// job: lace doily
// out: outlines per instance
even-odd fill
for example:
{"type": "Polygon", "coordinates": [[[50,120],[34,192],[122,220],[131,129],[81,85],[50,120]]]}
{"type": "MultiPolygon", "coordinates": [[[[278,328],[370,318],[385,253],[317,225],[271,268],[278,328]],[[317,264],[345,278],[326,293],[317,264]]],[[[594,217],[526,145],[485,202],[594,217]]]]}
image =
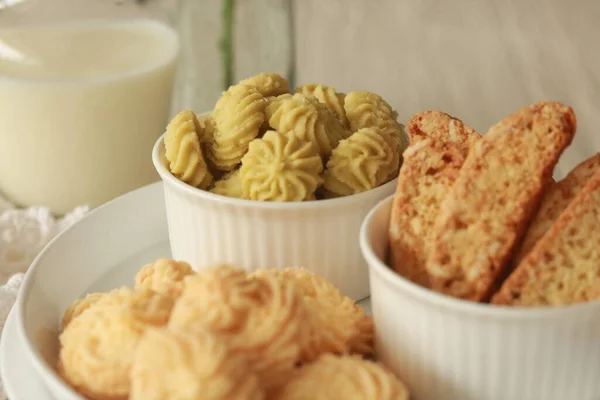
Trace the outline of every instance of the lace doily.
{"type": "MultiPolygon", "coordinates": [[[[36,256],[50,240],[67,227],[82,217],[88,210],[87,206],[78,207],[62,218],[55,219],[48,208],[40,207],[33,207],[26,209],[18,209],[0,195],[0,330],[3,329],[6,319],[16,299],[24,274],[31,263],[36,256]]],[[[0,380],[0,399],[5,399],[3,387],[0,380]]]]}

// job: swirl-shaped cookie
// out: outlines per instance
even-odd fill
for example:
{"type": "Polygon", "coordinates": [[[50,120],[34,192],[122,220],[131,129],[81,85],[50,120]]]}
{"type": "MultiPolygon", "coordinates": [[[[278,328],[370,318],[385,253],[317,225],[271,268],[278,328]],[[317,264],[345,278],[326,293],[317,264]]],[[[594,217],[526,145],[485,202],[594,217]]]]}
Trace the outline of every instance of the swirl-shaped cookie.
{"type": "Polygon", "coordinates": [[[326,106],[322,104],[315,98],[311,96],[308,97],[298,93],[289,98],[284,98],[280,101],[273,101],[267,108],[265,112],[269,119],[269,125],[275,130],[283,133],[292,132],[301,139],[315,144],[318,148],[321,156],[326,159],[330,156],[332,150],[336,147],[340,140],[344,139],[349,135],[349,131],[345,130],[333,114],[330,113],[326,106]]]}
{"type": "Polygon", "coordinates": [[[335,88],[334,88],[319,84],[307,84],[296,89],[296,93],[301,93],[306,96],[313,96],[321,103],[325,105],[332,114],[336,116],[341,125],[346,129],[350,128],[344,107],[345,94],[336,92],[335,88]]]}
{"type": "Polygon", "coordinates": [[[201,117],[203,118],[198,118],[201,128],[203,134],[200,138],[200,142],[201,146],[210,143],[216,129],[215,122],[211,115],[206,116],[201,117]]]}
{"type": "Polygon", "coordinates": [[[229,88],[218,101],[212,113],[212,119],[214,123],[214,128],[208,149],[208,158],[219,170],[230,171],[236,168],[248,148],[249,143],[258,136],[262,124],[265,118],[264,114],[266,103],[265,99],[253,86],[236,85],[229,88]]]}
{"type": "Polygon", "coordinates": [[[264,395],[256,376],[243,357],[232,352],[225,343],[215,335],[202,329],[192,332],[175,332],[164,329],[150,329],[145,334],[136,349],[131,373],[131,392],[129,400],[164,400],[168,399],[187,400],[264,400],[264,395]]]}
{"type": "Polygon", "coordinates": [[[67,309],[63,316],[62,321],[62,329],[64,330],[69,323],[80,315],[85,311],[97,303],[99,299],[106,295],[104,293],[91,293],[84,298],[78,299],[67,309]]]}
{"type": "Polygon", "coordinates": [[[288,268],[283,270],[275,269],[259,270],[253,273],[253,276],[261,276],[270,275],[280,279],[294,281],[302,294],[308,310],[308,335],[303,339],[302,361],[309,362],[325,353],[343,354],[354,353],[369,355],[374,354],[373,341],[374,330],[372,318],[366,315],[363,309],[348,297],[341,295],[338,289],[325,279],[318,275],[303,269],[296,269],[288,268]]]}
{"type": "Polygon", "coordinates": [[[240,170],[239,168],[224,175],[221,179],[216,182],[214,186],[210,191],[214,193],[229,197],[239,198],[243,198],[242,185],[240,170]]]}
{"type": "Polygon", "coordinates": [[[167,323],[174,305],[175,299],[169,295],[156,292],[147,288],[133,289],[122,287],[105,294],[94,304],[93,308],[100,308],[105,306],[116,305],[126,309],[130,312],[131,317],[142,323],[153,326],[162,326],[167,323]]]}
{"type": "Polygon", "coordinates": [[[400,161],[400,156],[396,139],[389,135],[372,128],[362,128],[340,143],[334,151],[326,166],[324,177],[324,188],[331,197],[350,195],[366,191],[379,186],[387,181],[398,172],[400,161]]]}
{"type": "Polygon", "coordinates": [[[290,92],[287,80],[277,73],[262,73],[243,80],[238,83],[240,84],[254,87],[265,97],[278,96],[290,92]]]}
{"type": "Polygon", "coordinates": [[[257,373],[263,387],[269,391],[281,385],[293,370],[300,357],[301,346],[300,341],[306,334],[306,309],[294,283],[266,276],[248,279],[245,272],[234,268],[225,266],[203,270],[187,280],[183,293],[173,311],[169,324],[169,328],[191,331],[202,327],[206,327],[218,333],[226,342],[234,352],[244,355],[257,373]]]}
{"type": "Polygon", "coordinates": [[[251,296],[259,291],[259,285],[255,282],[248,280],[246,272],[228,265],[222,265],[203,269],[195,275],[187,279],[184,285],[184,290],[172,312],[169,326],[173,328],[200,329],[206,324],[219,331],[239,330],[250,308],[258,305],[258,301],[251,296]],[[201,318],[197,318],[198,313],[202,313],[205,308],[217,311],[203,314],[201,318]]]}
{"type": "Polygon", "coordinates": [[[353,91],[346,94],[344,101],[344,108],[352,130],[356,131],[362,128],[369,127],[376,127],[387,133],[394,134],[401,125],[397,121],[398,114],[382,97],[374,93],[365,91],[353,91]]]}
{"type": "Polygon", "coordinates": [[[286,384],[277,400],[335,400],[342,399],[365,400],[409,400],[409,392],[405,385],[393,374],[380,364],[363,359],[357,356],[346,356],[338,357],[331,355],[324,355],[313,363],[303,366],[291,380],[286,384]]]}
{"type": "Polygon", "coordinates": [[[354,91],[347,94],[345,98],[344,106],[351,128],[353,132],[357,131],[362,128],[377,128],[382,132],[394,136],[398,141],[400,147],[399,151],[400,155],[408,145],[408,140],[406,136],[403,132],[403,125],[397,122],[398,113],[380,96],[371,92],[359,91],[354,91]]]}
{"type": "Polygon", "coordinates": [[[133,290],[126,288],[119,288],[98,298],[93,305],[69,322],[59,337],[61,346],[58,365],[60,374],[75,388],[90,399],[98,400],[113,399],[127,399],[129,391],[129,373],[136,345],[146,329],[153,326],[164,326],[167,322],[174,303],[171,297],[148,290],[133,290]]]}
{"type": "Polygon", "coordinates": [[[165,152],[165,156],[169,164],[169,168],[172,174],[182,181],[199,188],[204,189],[208,188],[212,182],[212,177],[205,160],[201,148],[200,142],[204,135],[202,127],[194,113],[189,110],[184,110],[176,115],[167,127],[164,138],[165,152]]]}
{"type": "Polygon", "coordinates": [[[240,171],[243,197],[251,200],[288,202],[293,201],[302,201],[311,199],[322,182],[320,175],[323,169],[323,164],[316,147],[311,143],[301,139],[292,133],[281,133],[273,131],[267,131],[261,139],[257,139],[250,143],[249,150],[242,160],[240,171]]]}
{"type": "Polygon", "coordinates": [[[149,289],[159,293],[167,294],[173,297],[178,297],[182,292],[184,278],[194,273],[191,267],[188,263],[181,261],[177,261],[170,259],[160,259],[155,262],[144,266],[135,276],[135,289],[149,289]]]}

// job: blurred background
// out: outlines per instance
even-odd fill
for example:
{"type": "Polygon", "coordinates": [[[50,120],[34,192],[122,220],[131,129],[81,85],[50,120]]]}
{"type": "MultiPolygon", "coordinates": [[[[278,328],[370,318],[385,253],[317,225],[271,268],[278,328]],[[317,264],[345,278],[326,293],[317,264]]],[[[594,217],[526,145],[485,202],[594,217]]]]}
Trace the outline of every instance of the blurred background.
{"type": "Polygon", "coordinates": [[[314,82],[336,87],[338,91],[367,90],[380,94],[398,111],[400,120],[405,121],[415,112],[431,109],[446,111],[484,133],[489,126],[519,107],[541,100],[557,100],[573,106],[578,116],[578,134],[573,145],[564,153],[555,175],[561,178],[576,164],[599,149],[597,108],[600,103],[600,56],[595,47],[600,35],[600,2],[593,0],[570,2],[558,0],[453,0],[118,0],[0,0],[0,28],[95,18],[119,18],[148,17],[162,21],[174,28],[180,37],[180,52],[170,114],[187,107],[199,112],[210,110],[223,89],[241,79],[260,72],[270,71],[282,74],[294,85],[314,82]]]}

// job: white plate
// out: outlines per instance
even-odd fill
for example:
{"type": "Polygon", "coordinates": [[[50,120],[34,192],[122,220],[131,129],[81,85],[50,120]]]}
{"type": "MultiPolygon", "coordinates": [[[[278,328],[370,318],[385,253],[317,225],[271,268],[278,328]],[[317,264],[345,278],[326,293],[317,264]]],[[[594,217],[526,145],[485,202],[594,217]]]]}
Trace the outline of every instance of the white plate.
{"type": "MultiPolygon", "coordinates": [[[[54,239],[37,257],[26,276],[18,299],[17,320],[24,347],[21,357],[28,357],[43,381],[54,396],[62,400],[81,400],[82,398],[61,381],[51,367],[56,364],[57,350],[57,338],[61,316],[72,302],[86,293],[100,291],[105,292],[123,285],[132,286],[134,276],[143,265],[162,257],[170,257],[170,253],[162,183],[156,183],[125,195],[93,211],[80,221],[54,239]]],[[[13,388],[23,385],[23,381],[7,376],[13,388]]],[[[370,300],[360,302],[370,313],[370,300]]],[[[51,398],[25,396],[25,399],[43,400],[51,398]]]]}
{"type": "Polygon", "coordinates": [[[5,393],[9,400],[56,400],[49,393],[33,367],[26,356],[18,333],[16,321],[16,313],[14,309],[10,313],[4,327],[0,344],[0,370],[5,393]]]}

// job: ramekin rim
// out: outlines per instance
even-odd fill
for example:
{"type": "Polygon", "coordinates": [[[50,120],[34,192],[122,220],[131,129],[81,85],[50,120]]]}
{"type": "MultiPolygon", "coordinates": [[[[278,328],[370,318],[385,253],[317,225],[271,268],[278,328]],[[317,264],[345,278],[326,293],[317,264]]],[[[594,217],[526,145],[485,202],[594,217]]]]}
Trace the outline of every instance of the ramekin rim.
{"type": "Polygon", "coordinates": [[[361,251],[368,265],[369,270],[377,274],[382,281],[398,293],[408,295],[420,302],[433,306],[446,309],[458,314],[471,317],[485,317],[491,319],[517,319],[521,320],[558,319],[577,313],[594,311],[600,309],[600,300],[591,301],[564,306],[542,307],[521,307],[493,305],[486,303],[478,303],[452,297],[424,288],[397,274],[376,255],[369,237],[369,231],[376,216],[386,207],[391,207],[395,195],[391,195],[376,204],[369,212],[361,224],[359,239],[361,251]]]}
{"type": "MultiPolygon", "coordinates": [[[[164,132],[155,143],[152,153],[152,160],[155,168],[162,180],[164,184],[168,185],[181,193],[199,199],[225,204],[236,207],[271,210],[274,211],[297,210],[299,209],[310,210],[345,206],[351,204],[361,203],[366,199],[379,196],[379,192],[384,192],[392,186],[396,186],[398,178],[395,178],[376,188],[360,193],[352,195],[328,199],[315,200],[299,202],[272,202],[241,199],[234,198],[221,195],[193,187],[179,180],[163,165],[160,154],[161,149],[164,145],[164,132]]],[[[200,116],[204,114],[197,114],[200,116]]]]}

